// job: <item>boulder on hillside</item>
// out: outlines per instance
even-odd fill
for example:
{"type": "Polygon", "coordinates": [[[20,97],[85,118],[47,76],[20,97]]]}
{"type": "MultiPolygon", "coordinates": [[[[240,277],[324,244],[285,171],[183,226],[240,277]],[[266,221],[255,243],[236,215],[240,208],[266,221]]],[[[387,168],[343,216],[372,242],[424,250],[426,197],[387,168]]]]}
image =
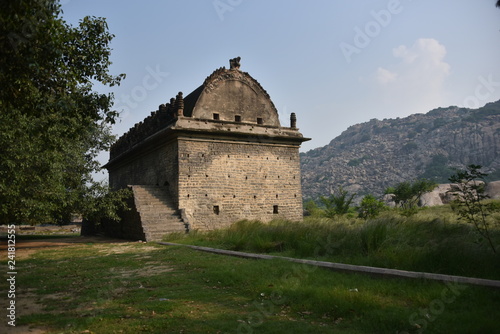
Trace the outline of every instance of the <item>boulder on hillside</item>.
{"type": "Polygon", "coordinates": [[[451,188],[450,184],[439,184],[433,191],[425,193],[421,196],[421,197],[419,201],[419,206],[423,207],[423,206],[427,207],[432,206],[442,205],[445,204],[442,199],[447,198],[444,196],[451,188]]]}
{"type": "Polygon", "coordinates": [[[458,188],[456,184],[439,184],[433,191],[426,193],[422,195],[419,202],[419,206],[424,206],[428,207],[432,206],[448,204],[454,200],[456,196],[456,191],[458,191],[458,188]]]}
{"type": "Polygon", "coordinates": [[[383,202],[388,206],[392,208],[396,207],[396,204],[394,200],[395,195],[393,194],[385,194],[382,199],[383,202]]]}
{"type": "MultiPolygon", "coordinates": [[[[421,197],[419,204],[421,206],[431,206],[447,204],[451,203],[456,197],[458,189],[458,184],[439,184],[432,192],[426,193],[421,197]]],[[[500,181],[493,181],[486,184],[485,191],[485,195],[492,199],[500,199],[500,181]]],[[[483,183],[483,181],[476,181],[479,183],[483,183]]]]}
{"type": "Polygon", "coordinates": [[[487,184],[485,188],[485,194],[490,197],[488,198],[495,199],[500,199],[500,181],[494,181],[487,183],[487,184]]]}
{"type": "MultiPolygon", "coordinates": [[[[458,194],[459,188],[457,184],[439,184],[433,191],[423,194],[420,199],[418,205],[421,207],[428,207],[449,204],[455,199],[458,194]]],[[[500,199],[500,181],[494,181],[486,184],[485,190],[485,194],[492,199],[500,199]]],[[[390,207],[395,207],[396,205],[394,201],[394,194],[386,194],[383,198],[383,202],[390,207]]],[[[482,183],[482,181],[477,181],[478,183],[482,183]]]]}

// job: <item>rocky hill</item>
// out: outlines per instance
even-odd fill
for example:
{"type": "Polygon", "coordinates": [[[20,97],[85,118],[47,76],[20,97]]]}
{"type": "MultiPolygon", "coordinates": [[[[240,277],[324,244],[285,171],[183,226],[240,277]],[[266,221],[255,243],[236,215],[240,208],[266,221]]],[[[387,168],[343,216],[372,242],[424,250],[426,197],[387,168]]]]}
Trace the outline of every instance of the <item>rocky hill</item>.
{"type": "Polygon", "coordinates": [[[434,109],[425,114],[416,114],[403,118],[378,120],[374,118],[368,122],[351,126],[327,145],[301,154],[303,190],[304,199],[316,198],[321,195],[328,195],[340,186],[351,193],[381,195],[387,187],[392,186],[400,182],[424,177],[440,183],[448,182],[447,178],[453,173],[453,168],[462,168],[469,164],[481,164],[493,179],[500,179],[500,100],[478,109],[470,109],[454,107],[434,109]]]}

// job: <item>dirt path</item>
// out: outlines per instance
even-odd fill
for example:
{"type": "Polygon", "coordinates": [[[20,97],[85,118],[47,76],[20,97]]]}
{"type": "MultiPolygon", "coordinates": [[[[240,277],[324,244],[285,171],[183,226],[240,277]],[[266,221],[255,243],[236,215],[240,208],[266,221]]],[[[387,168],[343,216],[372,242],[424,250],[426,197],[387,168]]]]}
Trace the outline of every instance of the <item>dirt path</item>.
{"type": "MultiPolygon", "coordinates": [[[[28,258],[34,253],[41,249],[53,249],[70,246],[77,244],[110,244],[108,243],[124,244],[131,243],[129,241],[104,237],[88,237],[74,236],[74,237],[39,239],[28,240],[16,238],[15,249],[15,259],[20,260],[28,258]]],[[[21,317],[30,314],[42,312],[42,305],[36,302],[37,295],[30,291],[23,291],[20,288],[16,294],[16,317],[21,317]]],[[[3,318],[0,322],[0,333],[13,334],[43,334],[47,332],[43,329],[37,328],[30,328],[30,326],[17,326],[13,327],[7,325],[3,318]]],[[[5,237],[0,239],[0,258],[4,261],[7,257],[8,246],[7,241],[5,237]]],[[[4,309],[3,301],[2,304],[2,309],[4,309]]]]}
{"type": "MultiPolygon", "coordinates": [[[[87,243],[125,243],[130,242],[126,240],[103,237],[89,237],[75,236],[77,237],[37,239],[28,240],[24,239],[16,239],[16,257],[24,252],[28,250],[36,250],[42,248],[51,248],[55,247],[68,246],[76,244],[87,243]]],[[[1,243],[0,248],[0,252],[7,251],[7,244],[4,239],[1,243]]]]}
{"type": "MultiPolygon", "coordinates": [[[[103,237],[85,237],[77,236],[76,237],[41,239],[25,240],[17,238],[15,246],[16,250],[16,259],[21,260],[29,256],[40,249],[55,248],[69,246],[77,244],[96,243],[129,243],[126,240],[103,237]]],[[[8,245],[5,239],[1,239],[0,244],[0,254],[3,259],[7,251],[8,245]]]]}

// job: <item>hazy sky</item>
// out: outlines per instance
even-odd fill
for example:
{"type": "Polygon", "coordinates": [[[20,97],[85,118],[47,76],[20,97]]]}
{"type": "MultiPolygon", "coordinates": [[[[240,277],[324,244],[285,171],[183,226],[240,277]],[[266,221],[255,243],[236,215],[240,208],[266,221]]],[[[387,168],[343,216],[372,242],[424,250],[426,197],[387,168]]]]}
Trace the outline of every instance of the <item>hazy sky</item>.
{"type": "Polygon", "coordinates": [[[312,140],[303,144],[301,152],[325,145],[351,125],[373,119],[404,117],[416,113],[424,113],[434,108],[453,105],[475,107],[500,99],[500,9],[495,7],[495,0],[213,0],[116,0],[62,0],[65,19],[73,25],[86,15],[105,17],[115,38],[112,43],[112,74],[126,73],[127,77],[119,88],[114,88],[116,109],[123,111],[120,123],[114,127],[114,133],[121,135],[180,91],[186,95],[201,85],[206,77],[221,66],[229,67],[228,59],[241,56],[241,70],[249,73],[266,89],[277,108],[283,125],[288,126],[290,112],[296,112],[301,132],[312,140]]]}

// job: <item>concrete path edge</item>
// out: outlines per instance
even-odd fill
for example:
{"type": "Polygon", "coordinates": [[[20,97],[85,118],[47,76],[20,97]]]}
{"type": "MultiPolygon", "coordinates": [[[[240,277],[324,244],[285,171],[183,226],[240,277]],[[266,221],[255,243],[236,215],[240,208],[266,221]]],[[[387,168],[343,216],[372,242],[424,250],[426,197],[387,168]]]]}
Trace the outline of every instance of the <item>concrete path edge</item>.
{"type": "Polygon", "coordinates": [[[446,282],[450,282],[483,286],[487,287],[500,288],[500,281],[487,279],[448,275],[423,272],[417,272],[394,269],[354,265],[321,261],[309,260],[271,255],[250,253],[211,248],[207,247],[197,246],[166,242],[156,242],[159,244],[169,246],[182,246],[201,251],[230,256],[255,259],[278,259],[320,267],[338,271],[350,272],[377,275],[405,278],[418,279],[425,279],[446,282]]]}

